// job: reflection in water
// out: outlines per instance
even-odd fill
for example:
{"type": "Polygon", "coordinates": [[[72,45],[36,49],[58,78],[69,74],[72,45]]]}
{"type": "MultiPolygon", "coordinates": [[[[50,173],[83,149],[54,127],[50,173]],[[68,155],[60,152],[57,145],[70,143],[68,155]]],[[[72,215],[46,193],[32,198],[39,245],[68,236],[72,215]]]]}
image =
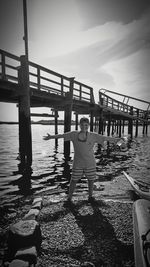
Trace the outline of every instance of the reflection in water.
{"type": "MultiPolygon", "coordinates": [[[[43,159],[37,159],[37,167],[32,169],[28,169],[23,173],[21,177],[9,183],[8,187],[12,187],[11,193],[13,194],[13,187],[18,186],[17,193],[15,190],[15,195],[23,195],[25,196],[37,193],[43,193],[47,191],[51,193],[64,192],[68,192],[71,177],[72,167],[73,151],[71,156],[66,158],[64,154],[59,151],[59,146],[55,142],[55,146],[53,147],[53,151],[49,154],[43,159]]],[[[108,154],[107,150],[105,150],[98,144],[95,148],[95,156],[97,167],[97,177],[101,177],[101,181],[110,181],[117,173],[122,171],[122,167],[120,170],[118,168],[110,172],[110,169],[108,169],[108,164],[109,166],[111,162],[115,162],[119,161],[119,165],[123,161],[129,158],[129,154],[123,154],[118,157],[118,153],[113,152],[108,154]]],[[[88,188],[87,187],[87,181],[85,176],[77,183],[77,192],[87,193],[88,188]]],[[[11,200],[11,194],[10,195],[11,200]]]]}
{"type": "MultiPolygon", "coordinates": [[[[40,194],[48,191],[49,194],[63,192],[67,192],[71,178],[73,154],[73,149],[71,145],[70,157],[66,158],[63,152],[63,140],[44,142],[42,138],[46,131],[53,134],[52,129],[50,132],[49,126],[34,125],[32,126],[33,136],[33,162],[32,169],[29,169],[21,174],[16,170],[18,161],[20,160],[18,156],[18,137],[17,135],[18,131],[17,126],[13,125],[11,129],[12,134],[10,135],[10,126],[2,126],[0,138],[4,137],[1,141],[0,166],[2,166],[0,176],[0,200],[1,204],[11,202],[13,198],[18,198],[29,195],[40,194]]],[[[134,147],[134,141],[133,143],[128,151],[124,153],[110,149],[109,152],[105,150],[99,145],[95,146],[95,156],[97,168],[97,180],[101,181],[109,181],[122,172],[122,170],[127,170],[129,167],[129,162],[139,150],[139,159],[137,158],[136,164],[141,166],[142,162],[140,157],[148,157],[149,153],[148,149],[149,139],[145,137],[142,144],[140,140],[139,146],[134,147]],[[142,153],[141,152],[142,147],[144,147],[142,153]]],[[[87,193],[87,179],[84,177],[77,185],[77,190],[84,193],[87,193]]],[[[61,132],[63,128],[58,130],[61,132]]]]}

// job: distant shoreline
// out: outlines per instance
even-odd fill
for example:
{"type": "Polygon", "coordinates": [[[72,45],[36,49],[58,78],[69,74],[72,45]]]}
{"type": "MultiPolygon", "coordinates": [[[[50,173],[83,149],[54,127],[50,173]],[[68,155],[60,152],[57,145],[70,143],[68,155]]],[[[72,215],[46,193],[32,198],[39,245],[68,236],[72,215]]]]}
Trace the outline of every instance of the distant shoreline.
{"type": "MultiPolygon", "coordinates": [[[[55,121],[53,120],[42,120],[38,121],[31,121],[31,124],[35,124],[46,125],[55,125],[55,121]]],[[[0,124],[12,124],[10,125],[14,124],[17,125],[15,124],[19,124],[19,122],[9,121],[0,121],[0,124]]],[[[64,125],[64,120],[58,120],[58,125],[64,125]]],[[[74,125],[75,125],[75,121],[72,120],[71,124],[74,125]]]]}
{"type": "MultiPolygon", "coordinates": [[[[53,120],[41,120],[39,121],[31,121],[31,124],[44,125],[55,125],[55,121],[53,120]]],[[[1,124],[5,124],[14,125],[19,124],[19,122],[9,121],[0,121],[0,126],[1,124]]],[[[64,125],[64,120],[58,120],[58,125],[64,125]]],[[[71,125],[75,125],[76,123],[76,122],[72,120],[71,125]]],[[[142,123],[139,123],[139,126],[142,126],[142,123]]],[[[150,125],[150,122],[147,124],[150,125]]],[[[135,126],[135,123],[132,124],[135,126]]],[[[107,126],[107,123],[106,124],[107,126]]]]}

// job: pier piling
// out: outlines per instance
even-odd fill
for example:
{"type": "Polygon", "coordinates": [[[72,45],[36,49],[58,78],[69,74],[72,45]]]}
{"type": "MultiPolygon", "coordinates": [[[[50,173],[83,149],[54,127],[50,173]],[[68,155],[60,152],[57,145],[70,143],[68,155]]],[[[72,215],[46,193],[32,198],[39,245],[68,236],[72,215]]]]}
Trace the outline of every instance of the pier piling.
{"type": "MultiPolygon", "coordinates": [[[[73,78],[70,78],[70,90],[67,94],[66,97],[66,101],[67,103],[65,107],[64,118],[64,132],[69,132],[71,129],[72,112],[73,96],[74,76],[73,78]]],[[[66,141],[65,143],[64,141],[64,152],[65,158],[69,158],[70,154],[70,141],[66,141]]]]}
{"type": "Polygon", "coordinates": [[[20,57],[21,65],[21,66],[18,72],[19,84],[20,89],[19,104],[19,145],[20,161],[19,170],[22,171],[31,167],[32,163],[32,144],[31,129],[30,108],[30,99],[29,78],[29,71],[28,62],[25,55],[20,57]]]}

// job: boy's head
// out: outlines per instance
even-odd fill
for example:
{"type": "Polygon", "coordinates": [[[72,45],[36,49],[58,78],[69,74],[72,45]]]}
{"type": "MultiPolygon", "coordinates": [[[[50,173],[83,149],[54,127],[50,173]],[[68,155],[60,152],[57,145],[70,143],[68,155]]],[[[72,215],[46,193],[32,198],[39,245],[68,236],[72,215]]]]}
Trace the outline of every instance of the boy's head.
{"type": "Polygon", "coordinates": [[[80,120],[80,124],[85,123],[89,124],[89,119],[85,117],[82,117],[80,120]]]}
{"type": "Polygon", "coordinates": [[[82,117],[80,120],[80,125],[81,131],[85,131],[84,132],[88,131],[89,125],[89,119],[85,117],[82,117]]]}

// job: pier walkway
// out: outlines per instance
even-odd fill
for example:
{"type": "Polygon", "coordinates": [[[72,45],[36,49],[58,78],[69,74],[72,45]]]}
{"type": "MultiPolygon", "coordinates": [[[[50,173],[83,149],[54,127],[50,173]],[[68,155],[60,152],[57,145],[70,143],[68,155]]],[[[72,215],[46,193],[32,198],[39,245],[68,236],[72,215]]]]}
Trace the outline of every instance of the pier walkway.
{"type": "Polygon", "coordinates": [[[0,49],[0,102],[16,103],[18,107],[19,129],[19,140],[21,159],[23,165],[26,164],[31,165],[32,161],[32,151],[31,126],[30,116],[55,117],[55,133],[57,133],[57,128],[59,111],[64,111],[64,130],[65,132],[70,130],[71,124],[72,112],[74,112],[76,117],[76,130],[78,127],[78,115],[83,114],[90,116],[90,130],[93,130],[94,123],[98,128],[98,132],[103,134],[104,123],[108,127],[107,134],[110,135],[110,126],[114,127],[115,123],[119,128],[119,136],[121,136],[121,129],[124,125],[124,123],[128,123],[129,129],[129,133],[132,137],[132,127],[134,123],[136,126],[136,137],[138,133],[138,124],[143,125],[143,133],[147,133],[147,128],[150,118],[150,102],[124,95],[105,89],[99,89],[99,100],[94,98],[93,88],[83,83],[76,81],[75,77],[68,77],[32,62],[26,60],[26,56],[21,56],[19,57],[0,49]],[[30,107],[46,107],[51,108],[53,114],[40,114],[30,113],[30,107]],[[147,109],[140,109],[131,105],[127,102],[131,99],[147,104],[147,109]],[[118,96],[123,96],[123,101],[117,100],[118,96]],[[110,93],[115,94],[115,98],[110,97],[110,93]]]}

